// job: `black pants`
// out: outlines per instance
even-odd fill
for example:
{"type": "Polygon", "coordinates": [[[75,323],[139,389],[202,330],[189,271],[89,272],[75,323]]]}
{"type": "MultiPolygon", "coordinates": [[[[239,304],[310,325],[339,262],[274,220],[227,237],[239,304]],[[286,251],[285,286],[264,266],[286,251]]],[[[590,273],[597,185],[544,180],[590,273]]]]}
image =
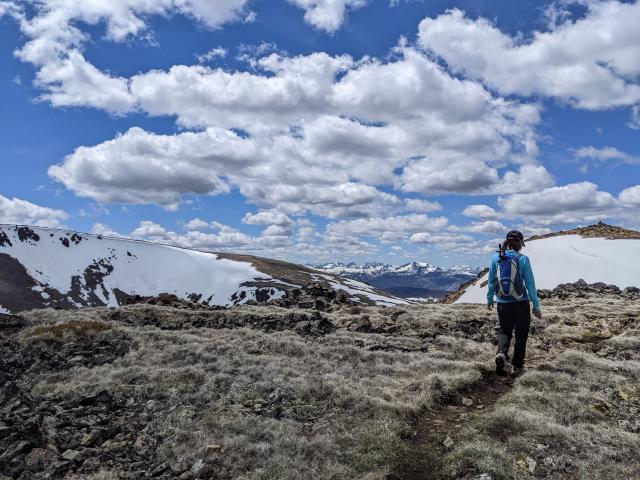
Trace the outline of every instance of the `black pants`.
{"type": "Polygon", "coordinates": [[[498,353],[504,353],[508,357],[508,353],[514,329],[515,329],[515,341],[512,365],[517,368],[523,367],[531,318],[530,306],[528,300],[508,303],[497,303],[497,309],[500,326],[500,331],[498,339],[498,353]]]}

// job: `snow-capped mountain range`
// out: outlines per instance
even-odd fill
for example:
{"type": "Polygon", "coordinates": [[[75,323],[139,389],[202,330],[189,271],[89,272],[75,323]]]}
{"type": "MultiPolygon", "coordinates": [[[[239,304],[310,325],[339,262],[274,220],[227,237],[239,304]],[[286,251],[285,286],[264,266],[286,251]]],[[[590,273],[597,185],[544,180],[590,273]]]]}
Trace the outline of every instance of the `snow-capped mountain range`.
{"type": "Polygon", "coordinates": [[[318,265],[309,265],[309,267],[325,272],[357,280],[402,297],[426,297],[439,298],[451,291],[455,290],[462,284],[476,277],[481,268],[461,265],[450,267],[440,267],[426,262],[414,262],[398,265],[380,262],[369,262],[361,265],[353,263],[330,263],[318,265]]]}
{"type": "Polygon", "coordinates": [[[142,241],[93,235],[58,229],[12,225],[0,225],[0,314],[41,307],[72,308],[87,306],[119,306],[135,295],[150,296],[167,293],[209,305],[233,305],[252,300],[265,301],[283,296],[286,290],[314,282],[323,283],[335,289],[345,291],[351,301],[389,305],[407,302],[357,281],[344,279],[327,272],[318,272],[299,265],[245,255],[208,253],[142,241]]]}

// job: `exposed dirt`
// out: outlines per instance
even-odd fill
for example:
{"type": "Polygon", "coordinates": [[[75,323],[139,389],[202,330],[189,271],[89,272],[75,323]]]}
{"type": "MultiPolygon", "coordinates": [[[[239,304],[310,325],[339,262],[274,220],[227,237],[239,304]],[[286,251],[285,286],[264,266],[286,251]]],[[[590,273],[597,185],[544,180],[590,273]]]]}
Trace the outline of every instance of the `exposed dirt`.
{"type": "MultiPolygon", "coordinates": [[[[457,396],[444,400],[433,409],[424,411],[416,417],[412,419],[413,431],[410,437],[406,439],[409,446],[409,454],[404,460],[388,478],[388,480],[428,480],[450,478],[445,475],[442,460],[449,449],[456,444],[457,434],[463,426],[488,410],[505,394],[512,388],[514,381],[509,375],[500,376],[488,371],[481,381],[473,385],[467,390],[462,392],[457,396]]],[[[462,478],[466,478],[463,471],[462,478]]]]}

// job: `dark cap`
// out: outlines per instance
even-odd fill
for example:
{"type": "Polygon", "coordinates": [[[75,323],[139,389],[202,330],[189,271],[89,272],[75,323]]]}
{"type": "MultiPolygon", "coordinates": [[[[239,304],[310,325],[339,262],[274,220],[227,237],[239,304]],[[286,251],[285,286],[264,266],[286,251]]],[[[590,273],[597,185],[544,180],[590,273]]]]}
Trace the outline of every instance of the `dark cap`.
{"type": "Polygon", "coordinates": [[[509,240],[517,240],[523,243],[524,246],[524,238],[523,234],[519,231],[515,230],[512,230],[507,234],[506,239],[509,240]]]}

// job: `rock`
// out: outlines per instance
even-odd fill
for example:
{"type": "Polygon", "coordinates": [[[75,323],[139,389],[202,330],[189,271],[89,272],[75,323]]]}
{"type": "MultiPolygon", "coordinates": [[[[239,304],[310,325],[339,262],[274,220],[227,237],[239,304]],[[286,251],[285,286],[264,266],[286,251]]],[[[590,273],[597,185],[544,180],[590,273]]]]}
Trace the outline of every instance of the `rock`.
{"type": "Polygon", "coordinates": [[[454,441],[452,440],[450,436],[447,436],[445,440],[443,441],[443,445],[448,449],[452,448],[453,444],[454,446],[454,441]]]}
{"type": "Polygon", "coordinates": [[[215,444],[211,444],[206,446],[203,450],[203,455],[206,456],[210,456],[217,453],[221,451],[222,447],[221,445],[215,444]]]}
{"type": "Polygon", "coordinates": [[[370,333],[372,330],[372,325],[368,316],[364,315],[354,322],[349,325],[348,330],[352,331],[364,333],[370,333]]]}
{"type": "Polygon", "coordinates": [[[468,406],[474,405],[472,404],[474,403],[473,399],[469,398],[463,397],[461,401],[463,405],[468,406]]]}
{"type": "Polygon", "coordinates": [[[533,474],[536,467],[537,463],[533,458],[529,457],[527,457],[526,460],[528,468],[529,473],[533,474]]]}
{"type": "Polygon", "coordinates": [[[555,466],[555,462],[556,463],[553,457],[549,456],[548,456],[544,458],[543,463],[546,466],[555,466]]]}
{"type": "Polygon", "coordinates": [[[35,448],[25,457],[24,462],[26,466],[33,466],[44,467],[55,462],[57,457],[55,453],[49,450],[41,448],[35,448]]]}
{"type": "Polygon", "coordinates": [[[81,454],[82,453],[76,450],[66,450],[62,455],[63,458],[70,461],[74,461],[80,457],[81,454]]]}
{"type": "Polygon", "coordinates": [[[8,448],[0,457],[0,461],[9,461],[15,458],[19,455],[25,453],[30,450],[32,446],[31,442],[27,441],[22,441],[15,444],[12,448],[8,448]]]}

